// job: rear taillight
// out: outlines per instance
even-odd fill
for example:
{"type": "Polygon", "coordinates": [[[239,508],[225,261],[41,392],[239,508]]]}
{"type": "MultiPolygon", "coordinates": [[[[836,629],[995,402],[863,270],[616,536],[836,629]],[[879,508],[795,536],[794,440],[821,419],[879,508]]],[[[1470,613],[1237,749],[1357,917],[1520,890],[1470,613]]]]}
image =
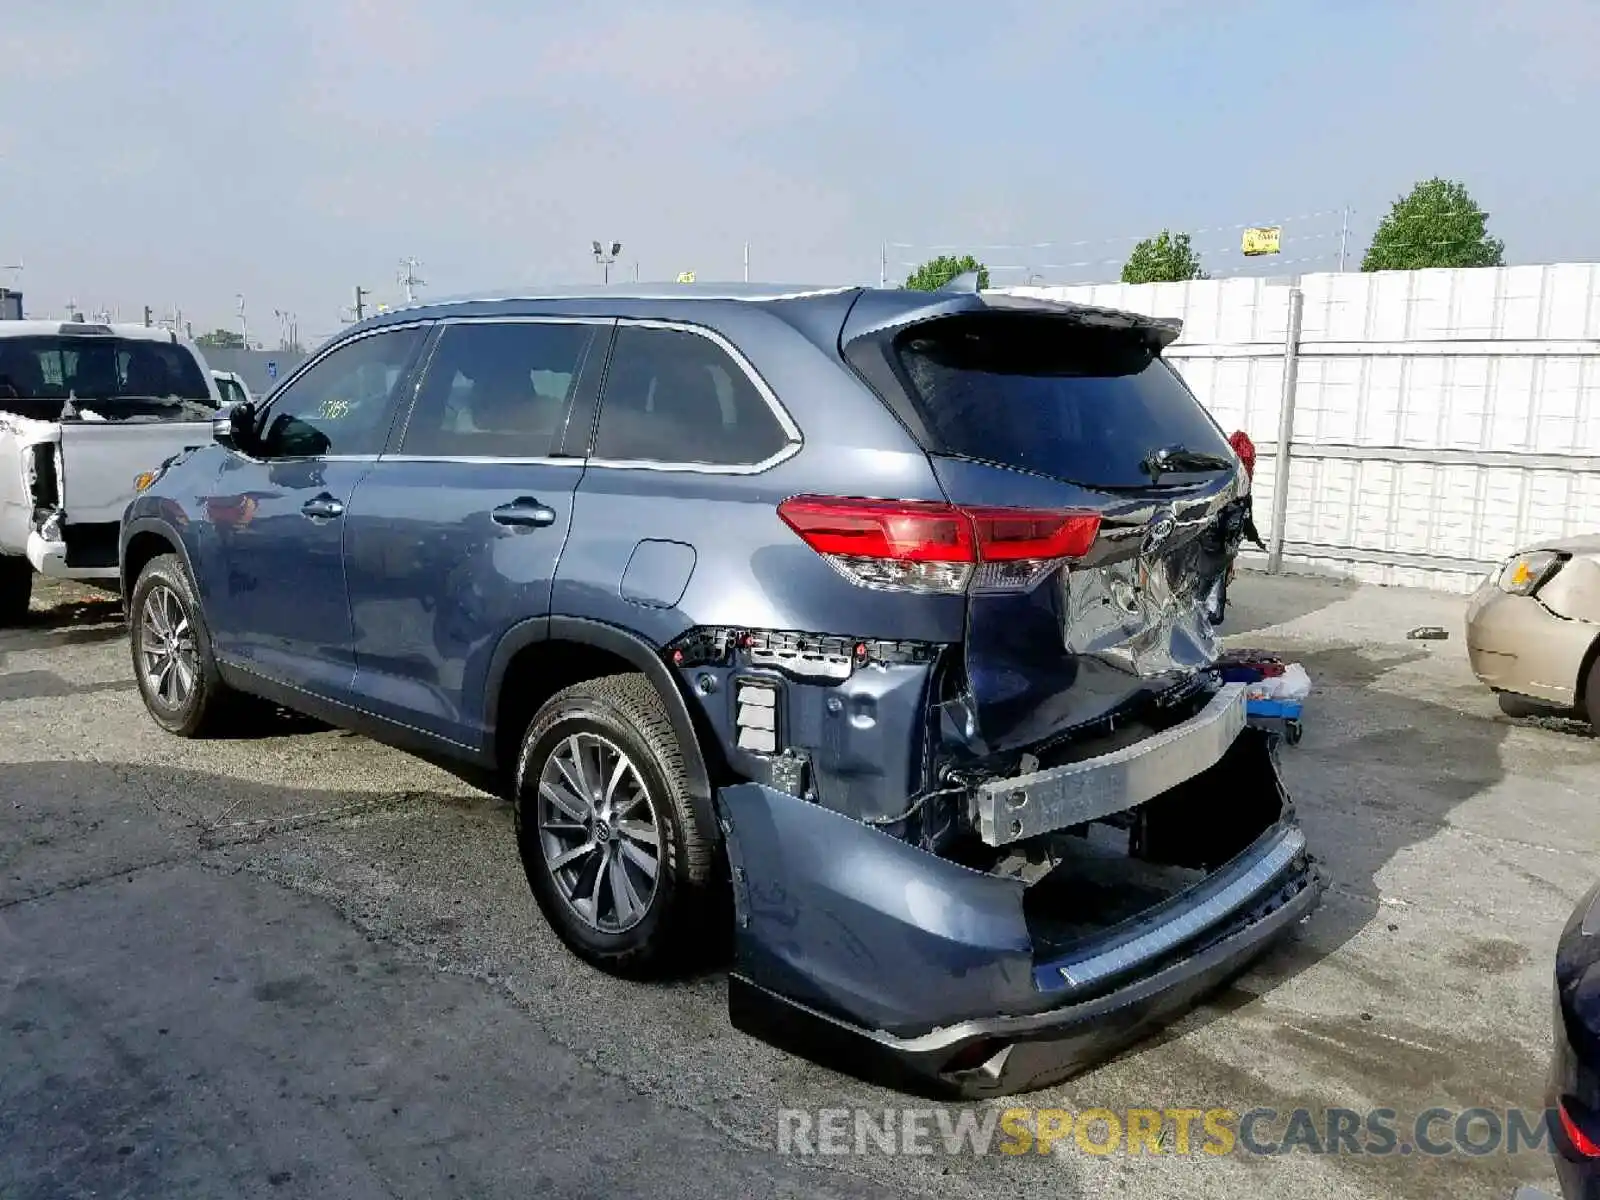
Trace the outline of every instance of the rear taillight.
{"type": "Polygon", "coordinates": [[[779,504],[779,516],[810,546],[852,582],[872,588],[953,594],[968,590],[1027,590],[1062,563],[1084,556],[1093,545],[1101,522],[1098,514],[1073,511],[988,507],[963,507],[940,502],[796,496],[779,504]]]}
{"type": "Polygon", "coordinates": [[[1253,442],[1244,431],[1237,431],[1228,439],[1231,446],[1240,459],[1245,469],[1247,476],[1253,480],[1253,473],[1257,455],[1256,449],[1253,442]]]}
{"type": "Polygon", "coordinates": [[[1600,1145],[1581,1128],[1569,1110],[1568,1103],[1564,1098],[1558,1106],[1559,1117],[1563,1132],[1575,1152],[1582,1157],[1590,1159],[1600,1159],[1600,1145]]]}

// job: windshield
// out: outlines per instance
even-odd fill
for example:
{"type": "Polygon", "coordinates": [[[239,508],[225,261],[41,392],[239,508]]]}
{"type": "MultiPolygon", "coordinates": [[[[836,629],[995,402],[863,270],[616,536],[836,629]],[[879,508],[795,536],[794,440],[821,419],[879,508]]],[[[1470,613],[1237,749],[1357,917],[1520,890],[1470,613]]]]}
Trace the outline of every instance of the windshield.
{"type": "Polygon", "coordinates": [[[1221,431],[1179,378],[1148,343],[1127,332],[1085,328],[1056,317],[998,314],[949,318],[916,325],[897,340],[898,360],[912,388],[912,401],[934,444],[924,447],[932,452],[988,461],[1093,487],[1118,489],[1191,484],[1232,468],[1236,458],[1221,431]],[[1161,451],[1168,451],[1170,463],[1151,470],[1161,451]]]}
{"type": "Polygon", "coordinates": [[[238,381],[228,378],[217,378],[216,382],[222,398],[225,403],[233,403],[247,400],[248,396],[238,381]]]}
{"type": "Polygon", "coordinates": [[[80,412],[86,409],[110,420],[161,412],[162,407],[184,409],[199,406],[210,409],[215,406],[203,371],[193,354],[177,343],[103,336],[34,336],[0,339],[0,406],[11,410],[48,409],[34,414],[48,420],[64,414],[66,400],[80,412]]]}

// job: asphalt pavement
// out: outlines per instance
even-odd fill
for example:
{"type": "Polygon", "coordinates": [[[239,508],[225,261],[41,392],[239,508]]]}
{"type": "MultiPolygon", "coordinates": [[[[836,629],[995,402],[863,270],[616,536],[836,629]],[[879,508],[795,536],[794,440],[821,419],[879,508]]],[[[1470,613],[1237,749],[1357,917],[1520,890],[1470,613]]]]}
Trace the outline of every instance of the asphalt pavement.
{"type": "MultiPolygon", "coordinates": [[[[158,731],[140,707],[116,603],[68,588],[40,587],[32,624],[0,638],[0,1196],[726,1196],[1107,1196],[1506,1197],[1518,1182],[1550,1182],[1542,1152],[1426,1155],[1089,1152],[1068,1137],[1052,1154],[943,1152],[779,1153],[781,1113],[929,1107],[776,1051],[729,1028],[720,974],[668,986],[619,983],[574,961],[543,926],[516,861],[508,807],[436,768],[358,737],[285,716],[240,739],[187,743],[158,731]]],[[[1316,681],[1303,742],[1283,757],[1307,833],[1335,881],[1322,907],[1296,936],[1207,1005],[1109,1064],[1049,1092],[973,1108],[979,1117],[1011,1108],[1355,1110],[1539,1109],[1549,1042],[1551,956],[1562,921],[1598,871],[1595,793],[1600,742],[1572,724],[1507,721],[1464,667],[1460,598],[1303,579],[1241,578],[1226,628],[1235,643],[1293,653],[1316,681]],[[1407,641],[1406,630],[1429,623],[1448,628],[1449,641],[1407,641]]]]}

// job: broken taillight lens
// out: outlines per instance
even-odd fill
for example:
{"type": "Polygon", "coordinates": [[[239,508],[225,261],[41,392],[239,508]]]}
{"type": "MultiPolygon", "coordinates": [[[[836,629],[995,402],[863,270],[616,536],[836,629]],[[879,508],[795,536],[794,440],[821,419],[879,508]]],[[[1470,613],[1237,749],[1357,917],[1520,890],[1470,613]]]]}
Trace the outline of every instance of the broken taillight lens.
{"type": "Polygon", "coordinates": [[[1256,448],[1253,442],[1243,430],[1234,433],[1228,439],[1231,446],[1240,459],[1245,469],[1247,476],[1253,480],[1253,474],[1257,456],[1256,448]]]}
{"type": "Polygon", "coordinates": [[[1572,1148],[1579,1156],[1589,1159],[1600,1159],[1600,1145],[1582,1128],[1569,1109],[1570,1101],[1563,1098],[1558,1106],[1559,1117],[1563,1132],[1572,1148]]]}
{"type": "Polygon", "coordinates": [[[1100,526],[1099,514],[1076,511],[991,507],[963,507],[941,502],[798,496],[780,503],[778,515],[811,547],[854,583],[873,588],[935,593],[959,593],[972,588],[984,590],[1028,590],[1063,562],[1082,557],[1093,545],[1100,526]]]}

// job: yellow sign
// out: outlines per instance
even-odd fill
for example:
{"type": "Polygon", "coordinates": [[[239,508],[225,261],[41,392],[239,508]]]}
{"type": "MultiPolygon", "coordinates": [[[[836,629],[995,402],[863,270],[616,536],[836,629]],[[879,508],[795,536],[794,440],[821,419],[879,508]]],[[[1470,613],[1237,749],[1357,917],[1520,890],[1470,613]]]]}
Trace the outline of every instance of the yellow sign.
{"type": "Polygon", "coordinates": [[[695,283],[695,274],[693,270],[681,272],[677,277],[677,282],[682,283],[695,283]]]}
{"type": "Polygon", "coordinates": [[[1242,249],[1244,255],[1250,256],[1280,253],[1281,227],[1253,227],[1243,230],[1242,249]]]}

